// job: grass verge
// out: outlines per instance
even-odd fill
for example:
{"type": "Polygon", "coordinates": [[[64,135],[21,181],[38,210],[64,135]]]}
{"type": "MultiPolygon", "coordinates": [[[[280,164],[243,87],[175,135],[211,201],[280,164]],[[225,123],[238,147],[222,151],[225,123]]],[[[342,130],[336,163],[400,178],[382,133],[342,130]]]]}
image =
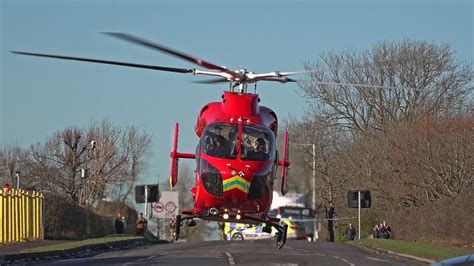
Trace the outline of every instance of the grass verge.
{"type": "Polygon", "coordinates": [[[376,248],[390,251],[400,253],[406,254],[418,257],[430,259],[437,261],[464,255],[472,253],[472,251],[467,250],[450,246],[437,245],[416,241],[408,241],[389,239],[362,239],[360,240],[353,241],[354,244],[361,245],[371,248],[376,248]]]}
{"type": "Polygon", "coordinates": [[[55,244],[34,248],[28,249],[21,252],[23,253],[46,252],[54,251],[65,250],[76,248],[83,246],[91,245],[100,244],[119,241],[126,240],[130,240],[142,238],[141,237],[126,235],[111,235],[113,236],[108,236],[100,238],[96,238],[79,241],[73,241],[59,244],[55,244]]]}

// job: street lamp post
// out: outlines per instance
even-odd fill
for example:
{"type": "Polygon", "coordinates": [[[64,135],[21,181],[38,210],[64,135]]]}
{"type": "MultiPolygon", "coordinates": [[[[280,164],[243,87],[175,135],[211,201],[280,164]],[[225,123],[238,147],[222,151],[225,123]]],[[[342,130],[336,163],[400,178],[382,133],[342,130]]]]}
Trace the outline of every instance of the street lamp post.
{"type": "MultiPolygon", "coordinates": [[[[313,159],[312,166],[312,207],[313,211],[316,211],[316,146],[314,143],[308,144],[310,143],[299,143],[301,144],[296,144],[294,145],[305,146],[312,146],[312,155],[313,159]]],[[[313,228],[313,243],[318,237],[317,226],[316,215],[314,215],[313,228]]]]}
{"type": "Polygon", "coordinates": [[[20,171],[18,170],[15,171],[15,172],[17,180],[17,184],[16,187],[18,191],[19,189],[20,171]]]}

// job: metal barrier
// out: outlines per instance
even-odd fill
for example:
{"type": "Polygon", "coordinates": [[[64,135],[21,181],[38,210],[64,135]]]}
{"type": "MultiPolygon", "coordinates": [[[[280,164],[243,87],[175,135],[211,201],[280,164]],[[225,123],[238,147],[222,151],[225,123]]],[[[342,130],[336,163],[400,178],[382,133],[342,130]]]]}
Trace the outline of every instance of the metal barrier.
{"type": "Polygon", "coordinates": [[[42,193],[36,192],[27,192],[23,190],[17,190],[13,189],[5,190],[0,189],[0,244],[15,242],[19,242],[31,240],[43,240],[43,197],[42,193]]]}

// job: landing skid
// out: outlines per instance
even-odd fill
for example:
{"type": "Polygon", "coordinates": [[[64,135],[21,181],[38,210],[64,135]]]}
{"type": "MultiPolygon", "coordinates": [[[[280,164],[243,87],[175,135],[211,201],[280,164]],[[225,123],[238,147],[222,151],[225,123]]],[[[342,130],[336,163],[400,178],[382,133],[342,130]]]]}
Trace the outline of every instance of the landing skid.
{"type": "Polygon", "coordinates": [[[187,215],[183,216],[181,215],[177,215],[175,224],[174,233],[174,240],[177,241],[180,236],[180,230],[181,224],[184,220],[187,225],[191,224],[195,224],[194,219],[198,218],[203,220],[207,220],[225,222],[247,223],[250,224],[259,224],[264,223],[267,225],[267,231],[271,232],[271,227],[273,227],[278,231],[276,234],[276,244],[279,250],[285,245],[287,238],[288,225],[286,224],[281,225],[275,222],[275,221],[279,220],[269,217],[265,217],[265,219],[261,219],[254,217],[247,216],[241,220],[236,220],[232,219],[224,220],[220,217],[216,216],[203,216],[187,215]],[[268,230],[269,226],[270,230],[268,230]]]}

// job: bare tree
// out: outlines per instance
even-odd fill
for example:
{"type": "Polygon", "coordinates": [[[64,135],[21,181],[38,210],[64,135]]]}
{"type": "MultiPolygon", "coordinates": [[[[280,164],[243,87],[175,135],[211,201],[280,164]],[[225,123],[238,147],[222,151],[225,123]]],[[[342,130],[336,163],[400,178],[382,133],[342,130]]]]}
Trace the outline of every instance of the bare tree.
{"type": "MultiPolygon", "coordinates": [[[[322,198],[326,206],[334,207],[335,197],[335,187],[338,187],[346,181],[342,178],[341,168],[338,168],[338,157],[343,150],[348,140],[347,134],[339,128],[331,126],[324,117],[318,116],[312,116],[308,115],[301,121],[292,118],[291,122],[285,120],[285,125],[292,137],[292,141],[296,143],[314,143],[316,147],[316,163],[317,185],[322,188],[322,198]]],[[[300,148],[305,151],[305,163],[308,169],[312,169],[312,147],[309,146],[300,148]]]]}
{"type": "Polygon", "coordinates": [[[473,72],[470,64],[455,63],[452,49],[447,45],[439,45],[414,41],[406,40],[399,43],[383,42],[374,46],[372,50],[359,53],[349,50],[338,53],[327,53],[322,55],[320,60],[314,63],[307,63],[306,67],[310,72],[310,78],[308,82],[302,83],[302,89],[307,98],[316,100],[314,106],[334,123],[352,130],[363,130],[372,129],[381,130],[397,121],[409,121],[417,117],[428,115],[446,115],[465,110],[472,107],[472,103],[466,103],[466,98],[472,91],[473,72]],[[386,87],[380,88],[344,85],[325,85],[318,82],[330,82],[378,85],[386,87]]]}
{"type": "Polygon", "coordinates": [[[96,200],[103,198],[119,184],[124,184],[127,197],[131,188],[139,175],[142,157],[150,144],[150,137],[144,133],[139,133],[136,128],[131,127],[124,130],[113,126],[107,119],[99,123],[94,123],[86,130],[75,128],[69,128],[57,133],[43,145],[37,144],[31,147],[31,156],[36,174],[41,180],[45,189],[69,195],[72,199],[82,205],[91,204],[96,200]],[[81,169],[86,169],[87,176],[81,177],[81,169]],[[93,140],[96,145],[91,145],[93,140]]]}
{"type": "Polygon", "coordinates": [[[22,149],[16,144],[5,144],[0,150],[0,175],[2,178],[1,183],[8,183],[12,185],[16,184],[16,172],[20,170],[21,179],[21,183],[22,187],[27,186],[31,186],[31,180],[29,180],[27,173],[28,169],[28,165],[25,159],[27,156],[27,152],[22,149]]]}

